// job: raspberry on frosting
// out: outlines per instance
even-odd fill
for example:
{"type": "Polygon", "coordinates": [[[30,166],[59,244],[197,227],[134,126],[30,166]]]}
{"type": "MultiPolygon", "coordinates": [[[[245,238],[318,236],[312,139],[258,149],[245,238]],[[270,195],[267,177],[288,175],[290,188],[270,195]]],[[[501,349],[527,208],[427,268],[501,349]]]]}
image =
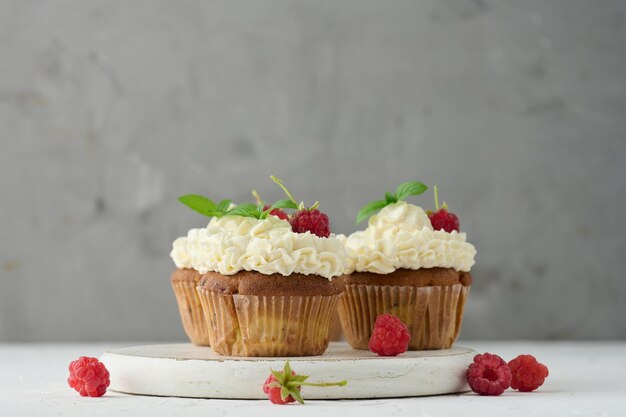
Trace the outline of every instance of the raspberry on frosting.
{"type": "Polygon", "coordinates": [[[459,232],[460,230],[460,222],[457,215],[448,211],[448,205],[444,202],[440,207],[438,197],[438,188],[435,184],[434,188],[435,210],[434,212],[428,211],[427,213],[432,225],[435,230],[443,230],[450,233],[454,231],[459,232]]]}
{"type": "Polygon", "coordinates": [[[292,195],[281,180],[273,175],[270,177],[285,193],[290,199],[286,201],[299,210],[293,214],[289,220],[294,232],[299,233],[304,233],[309,232],[319,237],[326,238],[330,236],[330,222],[328,216],[318,210],[319,202],[315,202],[311,207],[307,208],[305,207],[304,202],[297,203],[292,195]]]}
{"type": "Polygon", "coordinates": [[[290,221],[293,231],[297,233],[303,233],[310,232],[319,237],[327,238],[330,234],[330,222],[328,216],[316,209],[312,210],[303,210],[299,211],[293,215],[290,221]]]}

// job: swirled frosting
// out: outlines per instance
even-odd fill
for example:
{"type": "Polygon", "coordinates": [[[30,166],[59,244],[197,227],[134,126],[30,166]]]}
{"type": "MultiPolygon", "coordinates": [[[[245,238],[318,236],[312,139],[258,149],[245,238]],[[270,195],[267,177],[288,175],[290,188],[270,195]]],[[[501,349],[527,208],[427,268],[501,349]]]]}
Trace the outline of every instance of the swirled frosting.
{"type": "Polygon", "coordinates": [[[287,276],[294,273],[319,275],[330,279],[343,273],[348,264],[344,246],[341,240],[332,235],[327,238],[321,238],[310,233],[294,233],[289,223],[274,216],[261,220],[255,218],[236,216],[226,216],[212,219],[206,228],[191,229],[186,236],[180,237],[173,242],[173,247],[170,255],[178,268],[194,268],[200,273],[214,271],[226,275],[231,275],[243,270],[260,272],[267,275],[277,273],[287,276]]]}
{"type": "Polygon", "coordinates": [[[345,273],[350,273],[354,271],[387,274],[401,268],[413,269],[439,267],[452,268],[458,271],[469,271],[473,264],[476,251],[473,245],[466,241],[466,233],[449,233],[442,230],[434,230],[423,208],[401,201],[385,207],[376,215],[371,216],[367,229],[353,233],[346,238],[341,239],[345,245],[349,260],[349,265],[345,273]]]}

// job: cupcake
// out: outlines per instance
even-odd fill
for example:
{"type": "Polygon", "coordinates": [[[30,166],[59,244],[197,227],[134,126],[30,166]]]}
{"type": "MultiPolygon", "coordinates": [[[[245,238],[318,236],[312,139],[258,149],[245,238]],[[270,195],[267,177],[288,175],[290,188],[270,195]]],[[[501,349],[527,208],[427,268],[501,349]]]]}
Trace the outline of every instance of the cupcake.
{"type": "MultiPolygon", "coordinates": [[[[207,323],[199,296],[196,289],[202,276],[192,265],[191,253],[197,249],[188,245],[188,236],[184,236],[175,240],[170,255],[177,268],[171,275],[171,283],[177,302],[184,330],[191,342],[200,346],[209,346],[210,342],[207,323]]],[[[219,215],[234,207],[229,200],[224,200],[217,204],[206,198],[198,195],[186,195],[179,198],[182,203],[207,216],[219,215]]],[[[204,229],[192,229],[188,235],[195,236],[204,229]]]]}
{"type": "Polygon", "coordinates": [[[176,297],[180,315],[184,330],[191,342],[200,346],[210,346],[207,320],[206,322],[200,299],[197,293],[196,288],[201,278],[201,274],[193,268],[183,267],[175,270],[171,276],[171,284],[176,297]]]}
{"type": "MultiPolygon", "coordinates": [[[[185,245],[191,267],[203,275],[197,287],[197,292],[207,321],[210,346],[217,354],[233,356],[305,356],[320,355],[327,349],[332,316],[336,311],[342,288],[337,280],[348,266],[343,242],[330,232],[328,217],[317,209],[317,203],[309,208],[296,204],[289,193],[290,199],[282,200],[267,208],[263,205],[245,204],[220,212],[208,210],[206,214],[215,216],[205,229],[193,229],[174,245],[185,245]],[[278,216],[281,209],[297,209],[286,221],[278,216]]],[[[283,188],[282,182],[274,178],[283,188]]]]}
{"type": "Polygon", "coordinates": [[[436,196],[437,212],[428,213],[418,206],[402,201],[409,196],[423,193],[427,187],[419,182],[408,182],[398,187],[395,194],[387,193],[385,199],[368,204],[358,213],[357,222],[364,220],[373,213],[365,230],[356,232],[343,239],[349,260],[349,265],[342,280],[345,288],[339,307],[340,320],[347,340],[354,349],[368,349],[368,343],[376,318],[383,313],[390,313],[402,320],[411,333],[410,350],[441,349],[450,348],[457,338],[461,327],[463,310],[472,280],[470,269],[473,265],[476,251],[473,245],[467,242],[465,233],[460,233],[458,218],[447,210],[447,205],[439,208],[436,196]]]}

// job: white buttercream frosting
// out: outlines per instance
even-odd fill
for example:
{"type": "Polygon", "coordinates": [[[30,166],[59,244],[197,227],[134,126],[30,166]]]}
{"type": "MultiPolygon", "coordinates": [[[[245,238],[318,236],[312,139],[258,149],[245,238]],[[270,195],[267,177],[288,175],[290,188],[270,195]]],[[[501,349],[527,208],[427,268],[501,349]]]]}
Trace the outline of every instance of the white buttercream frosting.
{"type": "Polygon", "coordinates": [[[345,245],[349,260],[349,265],[345,273],[350,273],[354,271],[387,274],[401,268],[412,269],[439,267],[452,268],[458,271],[469,271],[475,262],[476,251],[473,245],[467,242],[465,233],[434,231],[430,221],[423,208],[401,201],[385,207],[377,214],[370,217],[367,229],[353,233],[346,238],[341,238],[345,245]]]}
{"type": "Polygon", "coordinates": [[[174,241],[171,256],[178,268],[192,268],[201,273],[213,271],[226,275],[231,275],[243,270],[260,272],[267,275],[277,273],[287,276],[293,273],[320,275],[329,279],[341,275],[348,266],[348,262],[342,241],[333,235],[327,238],[321,238],[310,233],[294,233],[289,223],[274,216],[261,220],[255,218],[236,216],[225,216],[212,219],[206,228],[191,229],[186,236],[180,237],[174,241]]]}

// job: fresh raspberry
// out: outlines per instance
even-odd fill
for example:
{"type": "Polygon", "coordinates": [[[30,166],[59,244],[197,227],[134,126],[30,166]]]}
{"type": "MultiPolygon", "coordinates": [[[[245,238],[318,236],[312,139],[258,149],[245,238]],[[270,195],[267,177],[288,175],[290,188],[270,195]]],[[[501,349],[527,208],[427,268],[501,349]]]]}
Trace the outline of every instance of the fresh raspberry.
{"type": "Polygon", "coordinates": [[[81,356],[80,358],[70,363],[69,368],[70,375],[68,379],[68,383],[70,387],[75,389],[82,396],[99,397],[105,394],[106,390],[110,383],[109,373],[104,364],[99,362],[97,358],[81,356]]]}
{"type": "Polygon", "coordinates": [[[390,314],[383,314],[377,317],[371,337],[368,344],[369,350],[381,356],[396,356],[407,351],[411,336],[405,324],[398,318],[390,314]]]}
{"type": "Polygon", "coordinates": [[[458,218],[455,214],[448,212],[446,208],[442,208],[434,212],[429,213],[429,218],[434,230],[443,230],[449,233],[454,230],[459,232],[460,228],[460,223],[458,218]]]}
{"type": "Polygon", "coordinates": [[[304,233],[308,231],[320,237],[327,238],[330,234],[330,222],[328,216],[316,209],[310,210],[305,209],[297,212],[293,215],[290,221],[293,231],[297,233],[304,233]]]}
{"type": "Polygon", "coordinates": [[[293,231],[297,233],[304,233],[309,232],[319,237],[327,238],[330,234],[330,222],[328,216],[317,209],[319,206],[319,202],[315,202],[311,207],[306,208],[303,201],[299,205],[292,195],[280,179],[272,175],[270,178],[279,186],[280,186],[288,197],[290,201],[285,201],[291,205],[291,208],[300,210],[293,214],[289,220],[293,231]]]}
{"type": "Polygon", "coordinates": [[[488,353],[479,354],[474,357],[474,362],[468,368],[466,372],[467,381],[471,389],[478,394],[483,395],[501,395],[510,385],[512,376],[508,364],[499,356],[488,353]]]}
{"type": "MultiPolygon", "coordinates": [[[[289,215],[280,209],[274,209],[268,214],[273,215],[283,220],[289,220],[289,215]]],[[[268,205],[266,205],[263,207],[263,211],[267,210],[271,207],[268,205]]]]}
{"type": "MultiPolygon", "coordinates": [[[[273,403],[282,405],[290,403],[295,402],[295,399],[289,394],[284,400],[281,396],[281,386],[278,380],[275,376],[271,374],[266,380],[263,386],[263,390],[268,396],[269,400],[273,403]]],[[[294,376],[296,375],[295,371],[292,371],[291,375],[294,376]]],[[[300,391],[300,386],[296,388],[300,391]]],[[[283,373],[279,371],[281,374],[283,373]]]]}
{"type": "Polygon", "coordinates": [[[267,394],[270,401],[275,404],[287,404],[296,401],[303,405],[305,403],[301,394],[301,386],[307,385],[308,386],[326,387],[333,386],[344,386],[348,381],[312,383],[305,382],[309,377],[305,375],[299,375],[291,369],[288,359],[281,371],[271,370],[271,374],[266,380],[263,386],[263,391],[267,394]],[[283,390],[286,395],[284,399],[282,396],[283,390]]]}
{"type": "Polygon", "coordinates": [[[512,374],[511,388],[524,392],[530,392],[536,389],[544,383],[545,379],[548,375],[548,368],[544,365],[540,363],[531,355],[520,355],[508,363],[512,374]]]}

